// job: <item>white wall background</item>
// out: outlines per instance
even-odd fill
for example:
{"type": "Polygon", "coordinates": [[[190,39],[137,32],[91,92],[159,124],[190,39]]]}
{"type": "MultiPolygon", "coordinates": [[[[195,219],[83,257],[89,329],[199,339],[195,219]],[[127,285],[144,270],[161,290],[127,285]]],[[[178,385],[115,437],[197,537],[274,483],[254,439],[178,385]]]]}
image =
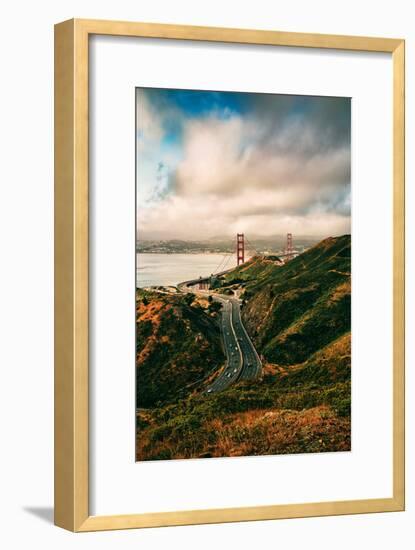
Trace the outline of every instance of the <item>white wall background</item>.
{"type": "Polygon", "coordinates": [[[415,241],[414,147],[415,143],[415,29],[410,0],[378,1],[345,0],[325,1],[292,0],[283,2],[260,0],[253,2],[213,0],[198,3],[190,0],[154,0],[142,3],[125,0],[64,0],[54,3],[16,0],[2,5],[0,43],[0,281],[0,449],[0,543],[6,548],[112,548],[119,545],[129,548],[240,548],[283,546],[285,550],[308,548],[347,550],[369,546],[380,550],[393,547],[404,550],[412,548],[415,535],[415,480],[413,472],[415,443],[414,340],[412,333],[415,327],[415,241]],[[53,79],[53,23],[73,17],[116,19],[346,34],[374,35],[406,38],[407,42],[407,332],[407,512],[401,513],[187,527],[74,535],[52,526],[53,464],[53,79]]]}

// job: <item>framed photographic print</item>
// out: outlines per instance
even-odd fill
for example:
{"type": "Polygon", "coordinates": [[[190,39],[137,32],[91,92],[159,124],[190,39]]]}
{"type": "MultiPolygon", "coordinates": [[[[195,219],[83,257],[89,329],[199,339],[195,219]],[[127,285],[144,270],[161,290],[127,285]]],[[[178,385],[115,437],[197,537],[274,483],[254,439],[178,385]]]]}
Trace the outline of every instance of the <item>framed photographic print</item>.
{"type": "Polygon", "coordinates": [[[55,524],[70,530],[83,531],[393,511],[404,510],[404,41],[399,39],[339,36],[92,20],[70,20],[55,26],[55,524]]]}

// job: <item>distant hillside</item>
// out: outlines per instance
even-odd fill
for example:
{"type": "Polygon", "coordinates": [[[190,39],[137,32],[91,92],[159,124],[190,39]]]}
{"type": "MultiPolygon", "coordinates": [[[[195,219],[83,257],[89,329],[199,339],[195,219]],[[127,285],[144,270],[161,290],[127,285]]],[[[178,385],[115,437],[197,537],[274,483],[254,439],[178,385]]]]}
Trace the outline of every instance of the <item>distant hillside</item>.
{"type": "Polygon", "coordinates": [[[196,303],[191,305],[193,295],[172,295],[138,290],[136,294],[136,316],[137,354],[136,359],[137,371],[137,406],[146,408],[183,398],[193,390],[193,384],[208,374],[212,369],[221,365],[225,359],[220,342],[220,332],[217,322],[196,303]]]}

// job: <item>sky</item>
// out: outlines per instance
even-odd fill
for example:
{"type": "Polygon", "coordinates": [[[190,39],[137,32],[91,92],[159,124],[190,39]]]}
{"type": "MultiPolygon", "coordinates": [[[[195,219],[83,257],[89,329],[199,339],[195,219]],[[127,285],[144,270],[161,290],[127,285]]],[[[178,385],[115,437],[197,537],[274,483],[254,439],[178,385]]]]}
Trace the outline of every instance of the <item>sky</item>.
{"type": "Polygon", "coordinates": [[[344,98],[145,88],[136,88],[137,201],[137,239],[177,239],[194,240],[233,236],[238,232],[254,238],[290,234],[323,238],[351,232],[351,143],[351,104],[349,98],[344,98]]]}

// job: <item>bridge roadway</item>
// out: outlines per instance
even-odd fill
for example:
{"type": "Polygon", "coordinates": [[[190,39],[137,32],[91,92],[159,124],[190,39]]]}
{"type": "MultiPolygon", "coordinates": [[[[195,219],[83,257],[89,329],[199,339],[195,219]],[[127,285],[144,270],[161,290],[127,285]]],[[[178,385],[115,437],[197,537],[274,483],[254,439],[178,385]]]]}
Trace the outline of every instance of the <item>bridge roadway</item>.
{"type": "MultiPolygon", "coordinates": [[[[182,291],[189,291],[194,292],[194,289],[190,289],[189,287],[193,285],[195,285],[199,283],[210,281],[211,277],[211,275],[203,277],[199,277],[199,278],[178,283],[177,287],[182,291]]],[[[215,277],[218,277],[225,274],[229,273],[229,272],[234,270],[234,268],[230,268],[228,269],[220,272],[214,273],[215,277]]]]}

